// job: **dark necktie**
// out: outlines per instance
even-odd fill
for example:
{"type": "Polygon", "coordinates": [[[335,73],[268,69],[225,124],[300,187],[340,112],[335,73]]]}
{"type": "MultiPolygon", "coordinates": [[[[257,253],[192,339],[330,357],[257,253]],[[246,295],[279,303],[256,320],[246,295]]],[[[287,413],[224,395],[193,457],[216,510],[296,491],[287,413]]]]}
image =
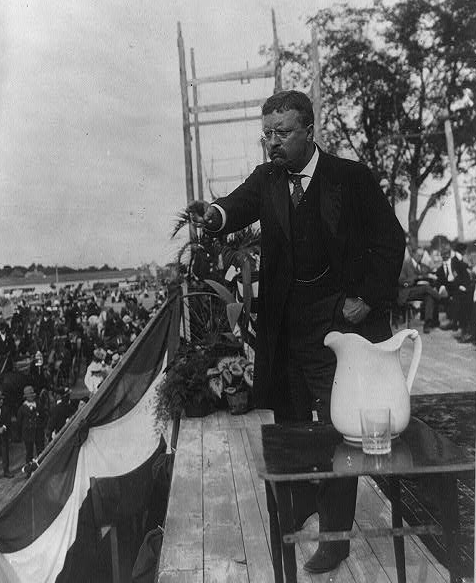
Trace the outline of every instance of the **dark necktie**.
{"type": "Polygon", "coordinates": [[[293,190],[291,193],[291,199],[295,208],[297,207],[304,194],[304,190],[302,185],[301,180],[304,175],[296,174],[291,174],[289,178],[293,184],[293,190]]]}

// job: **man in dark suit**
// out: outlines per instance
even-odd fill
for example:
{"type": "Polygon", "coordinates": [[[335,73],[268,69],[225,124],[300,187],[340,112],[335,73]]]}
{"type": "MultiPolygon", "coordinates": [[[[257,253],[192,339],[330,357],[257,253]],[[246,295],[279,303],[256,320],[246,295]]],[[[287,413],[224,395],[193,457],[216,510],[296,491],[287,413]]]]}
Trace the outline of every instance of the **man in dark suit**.
{"type": "Polygon", "coordinates": [[[465,333],[471,311],[472,297],[471,281],[468,264],[457,256],[452,249],[449,241],[443,241],[441,245],[440,251],[443,262],[436,272],[440,295],[447,299],[447,312],[448,322],[441,325],[441,329],[446,329],[461,330],[461,334],[465,333]]]}
{"type": "Polygon", "coordinates": [[[11,414],[9,409],[5,402],[3,393],[0,391],[0,436],[2,460],[3,472],[4,477],[12,479],[13,475],[10,471],[9,445],[11,426],[11,414]]]}
{"type": "Polygon", "coordinates": [[[0,316],[0,376],[13,370],[13,360],[16,352],[15,343],[8,324],[4,318],[0,316]]]}
{"type": "Polygon", "coordinates": [[[71,401],[69,388],[58,388],[56,391],[56,399],[51,411],[49,418],[46,432],[48,440],[52,439],[57,435],[68,420],[75,412],[75,408],[71,401]]]}
{"type": "MultiPolygon", "coordinates": [[[[369,170],[362,164],[328,155],[313,142],[313,105],[304,93],[285,90],[270,97],[262,108],[263,140],[271,161],[261,165],[231,194],[210,204],[200,200],[188,206],[192,221],[212,232],[231,233],[259,220],[261,227],[261,251],[254,389],[254,398],[256,406],[273,409],[276,423],[312,420],[312,408],[317,407],[319,419],[330,420],[330,396],[336,364],[334,352],[323,345],[324,336],[332,329],[356,332],[377,343],[391,336],[387,309],[395,298],[405,245],[404,234],[381,190],[369,170]]],[[[297,528],[317,508],[321,530],[351,530],[355,509],[357,479],[323,481],[318,487],[307,485],[293,489],[293,504],[297,528]]],[[[321,542],[317,551],[304,567],[309,571],[319,573],[333,570],[349,553],[349,542],[321,542]]]]}
{"type": "Polygon", "coordinates": [[[410,256],[404,259],[401,272],[399,278],[399,286],[398,301],[399,305],[403,305],[407,302],[418,300],[424,301],[424,320],[423,333],[429,333],[432,327],[439,324],[434,323],[434,315],[438,313],[438,307],[440,296],[437,290],[432,286],[432,282],[436,282],[437,276],[430,272],[429,268],[421,263],[424,253],[423,249],[420,247],[412,250],[410,256]]]}

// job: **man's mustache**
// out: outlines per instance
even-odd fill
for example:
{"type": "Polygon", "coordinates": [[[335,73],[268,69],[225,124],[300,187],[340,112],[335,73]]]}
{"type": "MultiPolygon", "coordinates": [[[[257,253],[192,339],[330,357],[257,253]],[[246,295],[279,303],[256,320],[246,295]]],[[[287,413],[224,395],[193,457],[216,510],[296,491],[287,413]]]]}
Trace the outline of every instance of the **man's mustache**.
{"type": "Polygon", "coordinates": [[[270,157],[272,158],[276,156],[285,157],[286,157],[286,153],[283,149],[279,148],[275,148],[269,152],[270,157]]]}

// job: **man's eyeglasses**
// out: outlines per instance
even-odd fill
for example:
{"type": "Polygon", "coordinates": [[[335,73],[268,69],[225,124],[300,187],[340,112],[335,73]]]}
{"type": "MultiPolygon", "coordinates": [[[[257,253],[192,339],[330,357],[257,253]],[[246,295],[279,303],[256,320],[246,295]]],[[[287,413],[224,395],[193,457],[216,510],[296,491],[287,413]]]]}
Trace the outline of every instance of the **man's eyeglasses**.
{"type": "Polygon", "coordinates": [[[299,128],[296,128],[288,130],[282,130],[270,129],[264,130],[261,134],[261,139],[265,141],[270,141],[274,135],[274,136],[281,141],[285,141],[289,136],[296,129],[301,129],[299,128]]]}

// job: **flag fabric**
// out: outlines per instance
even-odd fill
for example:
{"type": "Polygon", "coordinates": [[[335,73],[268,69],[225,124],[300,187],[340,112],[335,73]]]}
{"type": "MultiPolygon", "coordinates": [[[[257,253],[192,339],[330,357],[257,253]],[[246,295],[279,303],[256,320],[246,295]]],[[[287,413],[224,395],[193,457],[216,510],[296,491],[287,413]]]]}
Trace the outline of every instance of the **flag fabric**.
{"type": "Polygon", "coordinates": [[[146,503],[152,487],[152,468],[157,459],[167,449],[164,439],[157,427],[155,399],[157,385],[161,382],[168,359],[177,348],[180,313],[180,298],[176,293],[150,321],[116,367],[103,383],[97,392],[49,446],[37,469],[19,492],[0,512],[0,581],[7,583],[58,583],[62,581],[83,581],[77,561],[87,559],[76,550],[85,544],[84,537],[96,537],[100,528],[140,511],[146,503]]]}

